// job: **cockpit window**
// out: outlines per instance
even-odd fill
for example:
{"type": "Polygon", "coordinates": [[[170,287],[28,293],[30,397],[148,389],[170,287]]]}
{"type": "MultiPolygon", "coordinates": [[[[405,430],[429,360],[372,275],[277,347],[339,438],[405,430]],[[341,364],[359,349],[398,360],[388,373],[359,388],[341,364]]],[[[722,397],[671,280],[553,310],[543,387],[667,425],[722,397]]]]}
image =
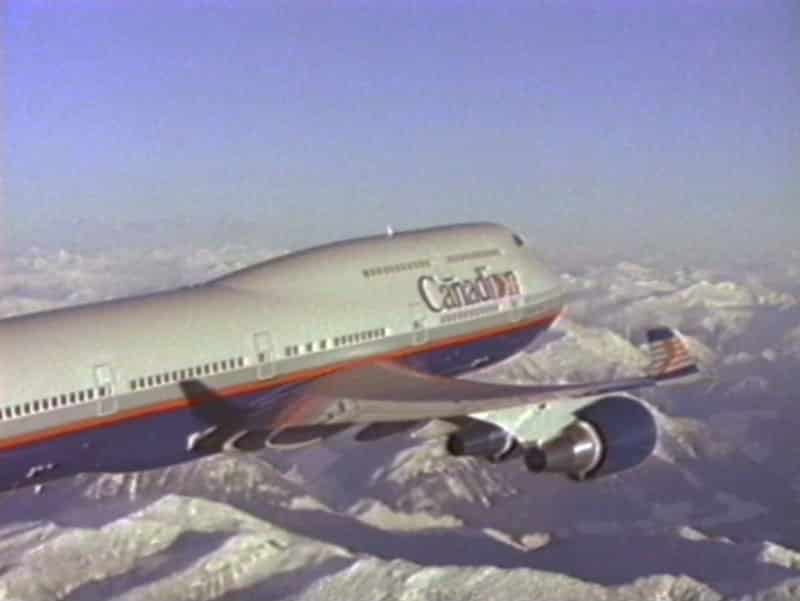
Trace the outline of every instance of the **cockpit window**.
{"type": "Polygon", "coordinates": [[[520,236],[516,234],[512,234],[513,239],[516,245],[519,246],[524,246],[525,242],[524,241],[520,236]]]}

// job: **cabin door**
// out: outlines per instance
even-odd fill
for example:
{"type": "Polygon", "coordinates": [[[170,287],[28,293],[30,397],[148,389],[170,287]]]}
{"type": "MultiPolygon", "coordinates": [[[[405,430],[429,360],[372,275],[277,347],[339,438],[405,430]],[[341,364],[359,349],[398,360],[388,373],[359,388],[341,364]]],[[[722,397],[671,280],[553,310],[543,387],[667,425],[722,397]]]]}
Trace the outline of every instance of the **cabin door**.
{"type": "Polygon", "coordinates": [[[511,323],[519,322],[522,318],[522,307],[523,309],[522,297],[518,295],[512,296],[508,304],[508,318],[511,323]]]}
{"type": "Polygon", "coordinates": [[[418,302],[409,304],[410,311],[412,335],[413,344],[417,345],[426,343],[428,340],[428,330],[426,325],[427,311],[423,304],[418,302]]]}
{"type": "Polygon", "coordinates": [[[117,412],[117,398],[114,393],[113,380],[113,371],[110,365],[106,364],[103,364],[94,366],[95,394],[99,397],[97,401],[97,411],[98,415],[109,415],[117,412]]]}
{"type": "Polygon", "coordinates": [[[254,335],[254,346],[256,354],[256,359],[258,378],[263,379],[271,378],[275,375],[274,354],[274,349],[271,334],[265,330],[254,335]]]}

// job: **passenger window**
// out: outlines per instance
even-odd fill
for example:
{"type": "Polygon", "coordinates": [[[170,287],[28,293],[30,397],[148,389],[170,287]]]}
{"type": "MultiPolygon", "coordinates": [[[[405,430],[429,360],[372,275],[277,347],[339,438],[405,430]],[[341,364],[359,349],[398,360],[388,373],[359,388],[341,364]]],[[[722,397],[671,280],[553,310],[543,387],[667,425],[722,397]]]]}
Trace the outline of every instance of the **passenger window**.
{"type": "Polygon", "coordinates": [[[93,400],[94,396],[94,391],[93,389],[89,389],[87,392],[87,400],[93,400]]]}

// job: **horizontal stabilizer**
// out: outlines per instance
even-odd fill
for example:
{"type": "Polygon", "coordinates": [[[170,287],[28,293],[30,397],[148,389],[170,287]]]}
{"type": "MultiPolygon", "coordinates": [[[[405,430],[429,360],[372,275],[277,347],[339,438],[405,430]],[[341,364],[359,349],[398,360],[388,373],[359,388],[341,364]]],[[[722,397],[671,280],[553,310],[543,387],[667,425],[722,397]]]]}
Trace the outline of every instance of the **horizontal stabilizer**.
{"type": "Polygon", "coordinates": [[[651,361],[646,370],[649,377],[658,382],[671,383],[695,381],[700,374],[695,358],[691,355],[687,343],[677,331],[667,327],[659,327],[647,330],[647,346],[651,361]]]}

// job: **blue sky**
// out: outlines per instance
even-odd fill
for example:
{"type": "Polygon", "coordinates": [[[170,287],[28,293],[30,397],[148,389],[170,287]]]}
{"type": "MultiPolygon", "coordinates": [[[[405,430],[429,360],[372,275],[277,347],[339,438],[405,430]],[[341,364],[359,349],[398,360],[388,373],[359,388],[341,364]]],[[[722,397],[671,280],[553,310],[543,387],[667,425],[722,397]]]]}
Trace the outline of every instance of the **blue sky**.
{"type": "Polygon", "coordinates": [[[182,220],[213,224],[231,220],[252,225],[274,246],[291,247],[382,229],[481,219],[510,223],[541,244],[629,244],[631,253],[647,238],[653,243],[732,248],[792,242],[800,233],[800,7],[796,2],[337,2],[209,2],[129,0],[7,1],[5,19],[5,180],[3,218],[7,231],[46,221],[69,239],[69,221],[80,218],[112,223],[182,220]]]}

